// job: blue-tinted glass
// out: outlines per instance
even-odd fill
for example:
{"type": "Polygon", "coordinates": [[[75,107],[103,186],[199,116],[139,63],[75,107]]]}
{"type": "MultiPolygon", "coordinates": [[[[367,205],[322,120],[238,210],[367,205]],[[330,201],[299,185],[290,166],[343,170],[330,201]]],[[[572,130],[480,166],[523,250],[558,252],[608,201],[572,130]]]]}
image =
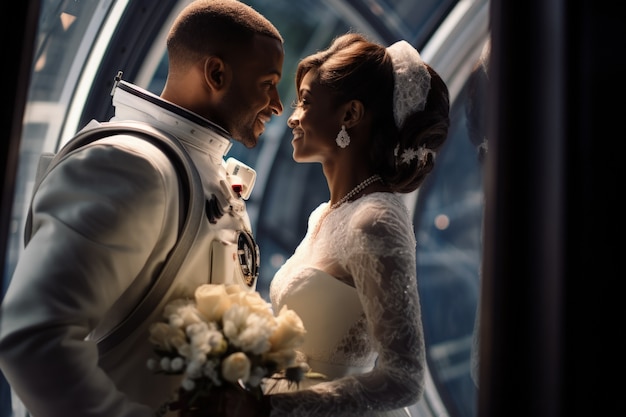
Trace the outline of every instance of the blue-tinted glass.
{"type": "Polygon", "coordinates": [[[445,16],[459,0],[424,0],[420,1],[410,0],[347,0],[346,2],[365,19],[384,41],[388,43],[401,39],[407,40],[419,47],[423,46],[424,42],[429,38],[445,16]]]}
{"type": "Polygon", "coordinates": [[[476,388],[470,372],[475,314],[479,295],[479,280],[481,253],[481,229],[483,209],[482,172],[475,147],[468,138],[465,114],[465,90],[458,99],[451,113],[451,127],[447,143],[437,157],[436,168],[421,189],[414,220],[417,238],[418,284],[422,303],[425,337],[428,342],[427,355],[432,374],[440,394],[444,397],[452,415],[466,417],[475,416],[476,388]]]}
{"type": "Polygon", "coordinates": [[[36,40],[33,64],[33,76],[30,92],[33,100],[57,101],[64,85],[68,80],[67,76],[76,54],[68,54],[68,51],[77,51],[84,38],[99,1],[91,1],[43,0],[41,4],[39,23],[39,29],[36,40]]]}
{"type": "MultiPolygon", "coordinates": [[[[229,154],[256,169],[258,173],[257,186],[248,203],[255,234],[261,249],[261,271],[258,289],[265,296],[274,273],[291,253],[304,235],[309,214],[319,203],[328,199],[328,190],[319,164],[296,164],[292,158],[291,133],[285,124],[295,95],[293,76],[299,59],[328,45],[332,38],[349,30],[362,31],[386,43],[405,37],[420,49],[456,1],[446,0],[299,0],[257,0],[248,2],[275,23],[285,38],[285,58],[283,79],[279,87],[285,113],[271,121],[257,148],[247,149],[235,142],[229,154]]],[[[438,157],[436,170],[420,192],[414,220],[416,227],[419,290],[422,298],[424,327],[427,339],[428,359],[434,381],[450,415],[454,417],[475,417],[476,391],[470,377],[469,364],[475,312],[478,298],[482,201],[481,174],[474,148],[467,138],[463,105],[465,99],[463,93],[454,104],[449,142],[438,157]]],[[[79,46],[96,26],[91,16],[100,12],[102,1],[43,0],[30,99],[55,102],[68,99],[62,94],[65,83],[73,83],[79,74],[72,70],[79,46]]],[[[51,127],[33,121],[25,126],[22,151],[21,171],[33,168],[41,143],[29,140],[41,139],[51,127]]],[[[15,224],[21,224],[21,216],[28,201],[27,181],[23,179],[15,186],[22,194],[16,195],[15,224]]],[[[167,72],[167,60],[165,54],[148,89],[158,94],[162,90],[167,72]]],[[[12,229],[11,250],[5,269],[11,269],[21,244],[21,228],[12,229]]]]}

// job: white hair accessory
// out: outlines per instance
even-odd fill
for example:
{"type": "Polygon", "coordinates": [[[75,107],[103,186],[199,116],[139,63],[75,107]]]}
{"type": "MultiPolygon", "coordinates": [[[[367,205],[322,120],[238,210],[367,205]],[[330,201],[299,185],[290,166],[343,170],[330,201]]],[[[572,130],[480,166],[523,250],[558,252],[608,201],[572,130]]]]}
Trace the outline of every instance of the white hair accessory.
{"type": "Polygon", "coordinates": [[[421,146],[416,149],[412,148],[408,148],[404,150],[400,156],[398,156],[399,148],[398,144],[394,150],[394,155],[401,164],[410,164],[412,160],[417,158],[419,164],[423,166],[426,162],[429,154],[434,158],[436,154],[433,150],[429,149],[428,150],[425,146],[421,146]]]}
{"type": "Polygon", "coordinates": [[[402,40],[391,45],[387,49],[393,63],[394,81],[393,108],[395,121],[397,127],[402,128],[405,120],[408,115],[417,111],[421,111],[425,108],[427,96],[431,86],[431,77],[425,64],[417,50],[406,41],[402,40]]]}

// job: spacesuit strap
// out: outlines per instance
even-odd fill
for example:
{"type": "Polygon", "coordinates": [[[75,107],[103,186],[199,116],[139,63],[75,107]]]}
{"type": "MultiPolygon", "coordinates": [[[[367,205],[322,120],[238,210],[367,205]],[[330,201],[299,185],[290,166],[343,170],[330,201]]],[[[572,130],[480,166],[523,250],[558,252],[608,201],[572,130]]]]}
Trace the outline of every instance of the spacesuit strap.
{"type": "MultiPolygon", "coordinates": [[[[144,123],[131,121],[95,123],[95,127],[90,127],[82,130],[61,148],[41,172],[36,180],[33,195],[43,180],[54,167],[72,152],[99,139],[120,134],[129,134],[146,140],[156,146],[166,154],[179,174],[184,217],[178,239],[149,291],[125,319],[108,332],[98,343],[100,354],[104,354],[122,340],[142,323],[156,307],[169,288],[196,238],[204,215],[205,199],[201,179],[193,162],[181,143],[175,136],[144,123]]],[[[30,240],[32,231],[32,200],[25,227],[25,245],[30,240]]]]}

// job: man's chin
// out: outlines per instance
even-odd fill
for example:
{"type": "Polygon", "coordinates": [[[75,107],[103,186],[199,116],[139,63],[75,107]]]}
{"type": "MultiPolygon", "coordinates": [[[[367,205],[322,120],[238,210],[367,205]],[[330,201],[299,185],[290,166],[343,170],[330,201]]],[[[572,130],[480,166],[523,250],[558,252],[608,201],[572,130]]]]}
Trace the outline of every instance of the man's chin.
{"type": "Polygon", "coordinates": [[[245,142],[242,142],[245,147],[249,149],[256,147],[257,143],[258,145],[258,140],[254,140],[253,142],[249,141],[245,142]]]}
{"type": "Polygon", "coordinates": [[[233,138],[242,144],[247,148],[253,148],[257,145],[259,138],[260,135],[257,136],[253,135],[233,135],[233,138]]]}
{"type": "Polygon", "coordinates": [[[259,140],[260,135],[262,134],[264,129],[259,129],[257,128],[253,130],[246,130],[244,131],[240,129],[231,129],[231,138],[242,144],[247,148],[252,148],[256,146],[259,140]]]}

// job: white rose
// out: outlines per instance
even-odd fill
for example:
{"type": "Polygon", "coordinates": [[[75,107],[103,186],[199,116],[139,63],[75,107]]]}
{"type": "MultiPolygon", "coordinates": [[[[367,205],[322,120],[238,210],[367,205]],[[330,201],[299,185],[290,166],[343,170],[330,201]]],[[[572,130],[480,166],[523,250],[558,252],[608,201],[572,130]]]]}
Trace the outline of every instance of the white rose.
{"type": "Polygon", "coordinates": [[[269,317],[273,318],[273,316],[271,308],[271,304],[261,297],[260,293],[253,291],[241,291],[234,293],[230,294],[231,301],[235,304],[248,307],[249,311],[269,317]]]}
{"type": "Polygon", "coordinates": [[[304,338],[306,331],[300,317],[294,311],[287,308],[287,306],[283,306],[276,318],[276,323],[277,325],[273,333],[270,337],[271,349],[273,351],[279,351],[287,349],[293,349],[299,347],[304,342],[304,338]]]}
{"type": "Polygon", "coordinates": [[[203,323],[203,320],[199,311],[194,304],[189,304],[180,307],[175,314],[170,315],[170,323],[178,326],[183,328],[200,323],[203,323]]]}
{"type": "Polygon", "coordinates": [[[175,299],[168,302],[164,308],[163,312],[163,316],[168,320],[172,314],[177,314],[179,309],[185,306],[193,304],[193,301],[191,300],[179,298],[180,299],[175,299]]]}
{"type": "Polygon", "coordinates": [[[149,330],[150,334],[149,338],[150,342],[154,344],[159,348],[165,350],[173,350],[179,346],[185,344],[186,342],[185,334],[182,329],[168,325],[167,323],[158,322],[151,325],[149,330]]]}
{"type": "Polygon", "coordinates": [[[250,360],[248,358],[243,352],[235,352],[224,359],[222,363],[222,376],[225,380],[236,384],[238,380],[242,380],[243,383],[247,382],[250,376],[251,366],[250,360]]]}
{"type": "Polygon", "coordinates": [[[198,310],[208,321],[220,321],[224,312],[231,306],[232,302],[229,297],[224,285],[205,284],[198,287],[195,292],[195,298],[198,310]]]}
{"type": "Polygon", "coordinates": [[[270,350],[271,346],[269,339],[276,325],[274,320],[264,315],[260,315],[256,313],[250,313],[246,319],[245,323],[245,327],[240,330],[237,341],[242,350],[256,354],[260,354],[270,350]]]}
{"type": "Polygon", "coordinates": [[[186,329],[186,333],[190,341],[190,344],[193,350],[197,354],[205,354],[211,351],[211,346],[209,345],[209,341],[210,331],[208,325],[203,322],[189,325],[186,329]]]}
{"type": "Polygon", "coordinates": [[[226,292],[230,295],[238,293],[244,291],[243,287],[241,285],[237,284],[225,284],[225,288],[226,292]]]}

